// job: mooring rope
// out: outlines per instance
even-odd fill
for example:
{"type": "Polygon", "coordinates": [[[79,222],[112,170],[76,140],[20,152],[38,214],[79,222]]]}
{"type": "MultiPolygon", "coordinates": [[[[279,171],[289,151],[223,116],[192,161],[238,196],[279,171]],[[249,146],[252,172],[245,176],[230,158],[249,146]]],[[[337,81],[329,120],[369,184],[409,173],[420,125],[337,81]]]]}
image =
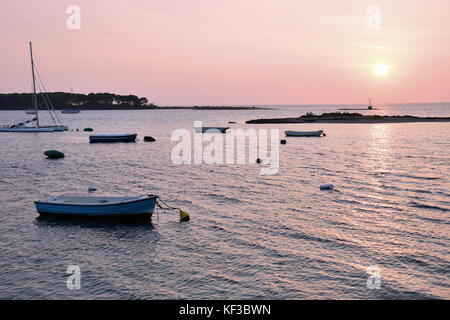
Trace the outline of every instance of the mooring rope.
{"type": "Polygon", "coordinates": [[[178,210],[179,212],[180,217],[180,221],[189,221],[190,219],[190,215],[180,208],[176,207],[173,207],[169,205],[163,200],[158,196],[157,195],[157,200],[160,200],[157,203],[158,208],[162,209],[162,210],[166,209],[171,210],[178,210]],[[162,204],[166,207],[164,207],[161,205],[162,204]]]}

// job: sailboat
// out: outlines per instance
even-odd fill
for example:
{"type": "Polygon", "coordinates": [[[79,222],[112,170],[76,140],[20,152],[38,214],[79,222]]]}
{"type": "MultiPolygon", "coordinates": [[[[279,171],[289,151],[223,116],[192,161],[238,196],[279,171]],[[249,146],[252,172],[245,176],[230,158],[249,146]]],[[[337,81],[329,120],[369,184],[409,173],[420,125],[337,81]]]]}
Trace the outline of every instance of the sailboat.
{"type": "Polygon", "coordinates": [[[33,86],[33,93],[32,98],[33,106],[35,117],[32,119],[6,126],[0,127],[0,132],[51,132],[64,131],[68,130],[68,127],[61,124],[48,96],[45,91],[44,86],[40,78],[36,80],[35,73],[35,64],[33,58],[32,45],[31,41],[29,44],[30,52],[33,86]],[[36,82],[39,87],[42,85],[41,93],[45,104],[55,125],[50,125],[44,126],[40,125],[39,120],[39,113],[37,101],[36,86],[36,82]],[[28,125],[34,123],[34,126],[28,125]],[[35,81],[39,79],[39,82],[35,81]]]}
{"type": "Polygon", "coordinates": [[[371,101],[371,98],[369,98],[369,101],[368,110],[372,110],[373,108],[371,101]]]}

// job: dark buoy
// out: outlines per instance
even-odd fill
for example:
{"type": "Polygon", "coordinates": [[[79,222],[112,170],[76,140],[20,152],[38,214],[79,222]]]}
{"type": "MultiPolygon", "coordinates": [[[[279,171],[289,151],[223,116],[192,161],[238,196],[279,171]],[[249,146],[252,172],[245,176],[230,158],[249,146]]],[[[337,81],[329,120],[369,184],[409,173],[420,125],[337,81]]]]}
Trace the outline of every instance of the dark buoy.
{"type": "Polygon", "coordinates": [[[257,158],[256,161],[256,163],[260,164],[261,162],[262,164],[262,160],[259,158],[257,158]]]}
{"type": "Polygon", "coordinates": [[[150,136],[144,136],[144,141],[147,142],[153,142],[157,140],[150,136]]]}
{"type": "Polygon", "coordinates": [[[286,140],[285,139],[281,139],[283,140],[280,140],[280,143],[284,145],[286,144],[286,140]]]}
{"type": "Polygon", "coordinates": [[[64,153],[56,150],[47,150],[49,151],[45,151],[44,154],[45,155],[49,158],[52,159],[56,159],[61,158],[65,156],[64,153]]]}
{"type": "Polygon", "coordinates": [[[84,128],[83,132],[84,131],[93,131],[93,129],[88,127],[89,128],[84,128]]]}
{"type": "Polygon", "coordinates": [[[187,213],[181,209],[177,209],[179,210],[180,220],[180,222],[185,222],[190,221],[190,217],[188,213],[187,213]]]}

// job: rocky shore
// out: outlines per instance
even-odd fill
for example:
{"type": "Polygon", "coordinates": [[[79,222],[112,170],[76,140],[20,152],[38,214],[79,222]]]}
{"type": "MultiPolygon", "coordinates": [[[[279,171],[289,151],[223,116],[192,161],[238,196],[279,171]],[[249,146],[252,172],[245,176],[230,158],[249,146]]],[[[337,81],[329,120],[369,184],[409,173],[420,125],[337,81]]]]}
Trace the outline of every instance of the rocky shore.
{"type": "Polygon", "coordinates": [[[394,123],[417,122],[450,122],[450,117],[421,117],[406,115],[387,116],[377,115],[364,115],[357,113],[336,112],[334,113],[324,113],[320,115],[316,115],[311,113],[294,118],[273,118],[249,120],[245,122],[248,124],[261,124],[294,123],[394,123]]]}

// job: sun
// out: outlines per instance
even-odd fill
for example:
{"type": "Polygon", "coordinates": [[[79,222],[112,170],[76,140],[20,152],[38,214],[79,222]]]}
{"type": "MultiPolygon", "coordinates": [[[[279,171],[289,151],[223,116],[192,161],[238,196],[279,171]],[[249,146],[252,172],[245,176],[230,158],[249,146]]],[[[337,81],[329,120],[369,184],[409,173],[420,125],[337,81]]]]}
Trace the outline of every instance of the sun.
{"type": "Polygon", "coordinates": [[[376,76],[386,76],[391,68],[391,66],[390,65],[382,64],[376,64],[374,67],[374,72],[376,76]]]}

